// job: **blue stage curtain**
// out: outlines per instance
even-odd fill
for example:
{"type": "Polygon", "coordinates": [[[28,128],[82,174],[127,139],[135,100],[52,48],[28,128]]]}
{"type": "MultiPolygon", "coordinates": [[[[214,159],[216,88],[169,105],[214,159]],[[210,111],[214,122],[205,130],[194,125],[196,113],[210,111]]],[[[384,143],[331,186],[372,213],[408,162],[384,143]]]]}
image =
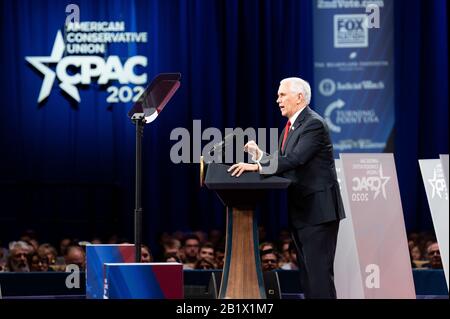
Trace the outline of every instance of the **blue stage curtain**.
{"type": "MultiPolygon", "coordinates": [[[[149,80],[159,72],[182,72],[182,86],[160,117],[145,129],[144,142],[144,240],[154,246],[156,234],[163,231],[221,228],[225,223],[224,210],[219,200],[208,189],[198,189],[198,164],[173,165],[169,157],[170,148],[175,142],[169,139],[172,128],[185,127],[192,131],[192,119],[202,120],[202,128],[215,127],[223,130],[227,127],[283,127],[285,123],[275,102],[279,80],[291,76],[300,76],[312,82],[312,1],[285,0],[259,1],[164,0],[110,0],[76,2],[80,7],[82,20],[125,20],[129,31],[148,31],[149,42],[144,44],[113,47],[109,53],[124,57],[137,54],[148,56],[149,80]]],[[[104,235],[112,231],[133,240],[134,152],[134,128],[126,114],[131,105],[106,105],[104,92],[94,85],[80,90],[82,104],[70,103],[55,84],[51,96],[39,106],[36,102],[43,77],[25,62],[25,56],[45,56],[50,54],[57,30],[61,29],[66,17],[65,8],[71,1],[48,0],[44,1],[7,0],[0,3],[1,76],[0,147],[2,154],[0,161],[0,240],[17,238],[19,229],[35,228],[44,240],[55,240],[67,235],[87,239],[95,233],[104,235]]],[[[399,1],[396,10],[396,49],[397,93],[396,160],[408,229],[429,228],[430,224],[416,158],[437,157],[439,153],[448,153],[448,81],[446,0],[422,1],[399,1]]],[[[272,238],[287,224],[285,197],[277,194],[267,198],[257,213],[272,238]]]]}
{"type": "MultiPolygon", "coordinates": [[[[214,1],[204,0],[182,1],[151,1],[78,1],[82,20],[125,20],[127,31],[148,31],[149,42],[144,45],[114,46],[108,53],[124,57],[138,53],[147,56],[149,80],[160,72],[178,71],[182,73],[182,86],[157,121],[146,127],[144,137],[144,241],[154,243],[155,235],[162,230],[170,231],[221,228],[225,225],[225,211],[217,197],[212,192],[198,187],[198,164],[173,165],[169,159],[170,148],[176,142],[169,139],[171,130],[177,127],[184,127],[192,131],[192,119],[202,120],[202,128],[216,127],[223,131],[226,127],[284,127],[284,121],[275,102],[279,81],[284,77],[300,75],[310,80],[312,72],[311,35],[311,3],[293,0],[279,1],[214,1]]],[[[115,231],[133,240],[134,150],[134,128],[126,115],[130,105],[106,105],[103,93],[94,85],[80,91],[82,101],[78,106],[62,95],[56,84],[49,98],[38,107],[36,101],[43,77],[25,62],[25,56],[45,56],[50,54],[57,30],[61,29],[65,20],[65,7],[71,1],[7,1],[1,2],[1,31],[3,71],[0,78],[2,87],[1,132],[0,147],[5,155],[1,159],[1,235],[4,240],[16,238],[20,229],[35,228],[45,239],[54,240],[69,235],[83,238],[108,231],[115,231]]],[[[286,204],[283,196],[275,195],[259,211],[261,222],[267,225],[269,235],[274,236],[280,227],[286,226],[286,204]]]]}
{"type": "Polygon", "coordinates": [[[419,0],[396,0],[396,118],[395,151],[396,163],[407,229],[411,231],[426,231],[433,230],[430,212],[417,159],[434,159],[439,158],[439,154],[448,154],[448,116],[449,98],[448,75],[449,68],[448,59],[448,2],[444,0],[423,1],[419,0]]]}

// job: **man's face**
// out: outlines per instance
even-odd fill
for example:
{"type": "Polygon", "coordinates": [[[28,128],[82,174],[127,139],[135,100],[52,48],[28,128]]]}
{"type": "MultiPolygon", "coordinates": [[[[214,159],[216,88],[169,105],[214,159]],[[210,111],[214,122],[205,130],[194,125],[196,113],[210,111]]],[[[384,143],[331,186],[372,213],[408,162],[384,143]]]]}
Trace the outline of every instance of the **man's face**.
{"type": "Polygon", "coordinates": [[[77,265],[80,269],[84,270],[85,264],[85,256],[83,252],[77,249],[72,249],[66,257],[66,265],[73,264],[77,265]]]}
{"type": "Polygon", "coordinates": [[[204,248],[201,248],[199,255],[201,260],[202,259],[207,258],[211,259],[214,259],[214,249],[212,248],[207,247],[203,247],[204,248]]]}
{"type": "Polygon", "coordinates": [[[427,250],[428,258],[430,260],[431,266],[434,269],[441,269],[443,268],[442,263],[439,247],[437,243],[434,243],[429,246],[427,250]]]}
{"type": "Polygon", "coordinates": [[[300,93],[292,93],[290,89],[290,84],[287,82],[283,82],[280,86],[278,92],[278,97],[277,102],[281,111],[282,116],[289,118],[295,114],[300,108],[303,100],[303,95],[300,93]]]}
{"type": "Polygon", "coordinates": [[[261,257],[262,265],[262,270],[265,271],[270,271],[278,268],[278,263],[276,255],[272,254],[273,253],[270,253],[266,254],[261,257]]]}
{"type": "Polygon", "coordinates": [[[192,258],[197,256],[199,251],[199,242],[195,239],[188,239],[185,244],[185,255],[188,257],[192,258]]]}
{"type": "Polygon", "coordinates": [[[27,252],[26,250],[21,248],[18,248],[13,251],[12,252],[12,263],[13,271],[18,272],[24,271],[28,271],[28,264],[26,256],[27,256],[27,252]]]}

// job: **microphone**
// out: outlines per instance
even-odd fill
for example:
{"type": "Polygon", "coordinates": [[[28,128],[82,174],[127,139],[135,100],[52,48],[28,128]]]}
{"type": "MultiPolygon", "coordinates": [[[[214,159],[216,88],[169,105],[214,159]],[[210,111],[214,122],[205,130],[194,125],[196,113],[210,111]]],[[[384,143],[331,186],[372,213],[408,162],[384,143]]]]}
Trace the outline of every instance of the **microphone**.
{"type": "Polygon", "coordinates": [[[216,144],[212,147],[208,153],[211,155],[211,152],[219,150],[221,150],[232,141],[235,135],[235,133],[233,132],[227,135],[226,135],[222,141],[216,144]]]}

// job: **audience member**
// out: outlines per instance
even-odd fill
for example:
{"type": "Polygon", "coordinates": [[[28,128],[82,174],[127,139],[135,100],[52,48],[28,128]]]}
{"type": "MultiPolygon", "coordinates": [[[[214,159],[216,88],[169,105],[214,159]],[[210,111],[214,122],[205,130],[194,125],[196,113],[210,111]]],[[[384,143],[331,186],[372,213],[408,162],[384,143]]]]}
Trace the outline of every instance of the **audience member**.
{"type": "Polygon", "coordinates": [[[286,264],[290,262],[290,254],[289,249],[290,243],[293,241],[290,239],[285,239],[282,243],[280,248],[281,254],[280,264],[282,265],[286,264]]]}
{"type": "Polygon", "coordinates": [[[148,246],[144,245],[142,245],[141,248],[141,262],[146,263],[154,262],[153,261],[153,257],[150,250],[148,246]]]}
{"type": "Polygon", "coordinates": [[[171,262],[182,263],[181,259],[175,254],[171,253],[167,254],[165,254],[163,260],[165,262],[171,262]]]}
{"type": "Polygon", "coordinates": [[[28,255],[28,262],[30,270],[30,272],[46,272],[51,270],[51,268],[49,268],[48,258],[46,256],[42,257],[36,252],[34,252],[28,255]]]}
{"type": "Polygon", "coordinates": [[[41,258],[46,257],[48,258],[49,265],[53,265],[56,263],[57,253],[56,249],[51,245],[49,243],[45,243],[41,245],[40,245],[37,251],[39,255],[41,258]]]}
{"type": "Polygon", "coordinates": [[[9,254],[6,267],[8,272],[29,272],[30,270],[28,262],[27,257],[30,251],[30,246],[26,242],[22,241],[17,241],[15,242],[11,242],[9,246],[9,254]]]}
{"type": "Polygon", "coordinates": [[[262,270],[265,271],[269,271],[274,270],[279,268],[279,261],[278,254],[272,249],[268,249],[260,251],[261,257],[262,270]]]}
{"type": "Polygon", "coordinates": [[[214,246],[209,242],[205,242],[201,247],[199,251],[199,259],[206,258],[214,259],[215,257],[215,253],[214,246]]]}
{"type": "Polygon", "coordinates": [[[217,268],[219,269],[223,269],[225,253],[225,245],[222,243],[220,243],[215,249],[215,259],[217,264],[217,268]]]}
{"type": "Polygon", "coordinates": [[[216,264],[212,258],[200,258],[195,264],[194,269],[199,270],[197,269],[206,270],[217,269],[217,265],[216,264]]]}
{"type": "Polygon", "coordinates": [[[198,260],[200,242],[199,238],[196,235],[192,234],[191,235],[187,235],[185,238],[183,247],[185,256],[184,257],[184,269],[194,269],[195,265],[198,260]]]}
{"type": "Polygon", "coordinates": [[[281,269],[288,270],[298,270],[298,266],[297,251],[295,245],[293,241],[291,241],[288,248],[289,256],[289,262],[282,265],[281,269]]]}
{"type": "Polygon", "coordinates": [[[442,269],[443,267],[440,252],[439,246],[437,242],[433,242],[428,246],[427,251],[427,255],[429,262],[428,264],[424,264],[423,267],[427,268],[436,269],[442,269]]]}
{"type": "Polygon", "coordinates": [[[66,265],[71,265],[75,264],[79,267],[80,271],[85,270],[85,253],[83,249],[79,246],[69,246],[66,251],[66,255],[64,257],[66,265]]]}

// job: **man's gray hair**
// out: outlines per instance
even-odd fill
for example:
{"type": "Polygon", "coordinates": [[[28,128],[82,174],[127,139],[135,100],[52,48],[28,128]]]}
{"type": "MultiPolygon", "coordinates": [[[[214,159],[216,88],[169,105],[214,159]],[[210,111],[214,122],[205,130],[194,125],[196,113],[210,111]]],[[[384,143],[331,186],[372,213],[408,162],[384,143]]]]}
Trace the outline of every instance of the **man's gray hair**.
{"type": "Polygon", "coordinates": [[[306,81],[300,78],[294,77],[290,77],[292,78],[286,78],[281,81],[280,84],[287,83],[289,83],[289,87],[291,92],[294,93],[302,93],[305,99],[306,105],[310,105],[311,95],[311,89],[310,84],[306,81]]]}
{"type": "Polygon", "coordinates": [[[14,241],[9,243],[9,250],[12,251],[18,249],[23,249],[28,250],[30,249],[30,245],[23,241],[14,241]]]}

